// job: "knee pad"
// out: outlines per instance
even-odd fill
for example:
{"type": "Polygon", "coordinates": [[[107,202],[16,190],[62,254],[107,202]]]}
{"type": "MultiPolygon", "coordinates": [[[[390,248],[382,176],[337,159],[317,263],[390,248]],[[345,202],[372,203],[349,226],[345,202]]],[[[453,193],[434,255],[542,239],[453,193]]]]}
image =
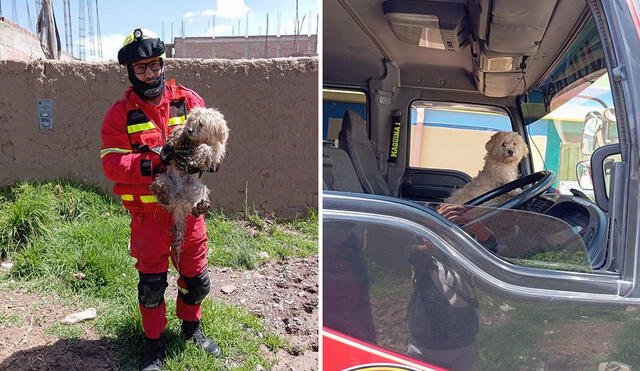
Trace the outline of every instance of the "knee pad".
{"type": "Polygon", "coordinates": [[[143,307],[150,309],[158,307],[164,301],[164,293],[167,286],[167,272],[150,274],[139,272],[138,295],[139,301],[143,307]]]}
{"type": "Polygon", "coordinates": [[[179,279],[179,290],[179,296],[185,304],[192,305],[197,305],[201,303],[210,291],[210,280],[206,271],[194,277],[186,277],[181,275],[179,279]]]}

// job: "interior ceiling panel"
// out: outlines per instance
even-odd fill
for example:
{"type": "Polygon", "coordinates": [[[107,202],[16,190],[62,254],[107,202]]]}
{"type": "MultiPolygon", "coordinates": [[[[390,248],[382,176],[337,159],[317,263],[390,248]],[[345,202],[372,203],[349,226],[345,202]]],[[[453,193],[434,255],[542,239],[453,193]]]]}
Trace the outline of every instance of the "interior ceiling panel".
{"type": "MultiPolygon", "coordinates": [[[[364,86],[369,78],[382,76],[384,72],[384,61],[387,57],[396,64],[400,71],[401,85],[439,89],[448,89],[471,92],[476,90],[471,49],[468,45],[454,52],[420,47],[402,42],[394,35],[385,18],[382,6],[383,0],[323,0],[324,12],[323,66],[324,80],[332,82],[347,82],[364,86]]],[[[542,40],[527,61],[526,80],[529,87],[548,69],[553,59],[565,43],[567,36],[572,33],[586,9],[585,0],[558,0],[553,12],[547,12],[551,17],[542,40]]],[[[474,8],[491,2],[476,0],[469,0],[474,8]]],[[[528,0],[508,0],[514,3],[531,4],[528,0]]],[[[467,4],[467,0],[451,0],[445,2],[467,4]]],[[[545,0],[543,3],[554,3],[557,0],[545,0]]],[[[491,26],[488,26],[489,38],[491,37],[491,26]]]]}
{"type": "Polygon", "coordinates": [[[369,78],[382,76],[385,71],[383,62],[385,58],[378,48],[340,3],[336,0],[323,0],[323,78],[325,82],[338,82],[353,83],[357,85],[364,85],[369,78]]]}

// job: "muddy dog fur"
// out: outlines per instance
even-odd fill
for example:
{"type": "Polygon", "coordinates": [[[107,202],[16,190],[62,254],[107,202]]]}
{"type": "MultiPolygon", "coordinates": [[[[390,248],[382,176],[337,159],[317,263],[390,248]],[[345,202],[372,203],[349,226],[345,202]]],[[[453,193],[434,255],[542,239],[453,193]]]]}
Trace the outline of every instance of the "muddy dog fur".
{"type": "Polygon", "coordinates": [[[173,214],[174,223],[171,231],[172,237],[171,248],[176,259],[179,257],[179,249],[184,239],[184,232],[186,224],[185,218],[190,213],[196,217],[207,212],[210,208],[209,190],[200,180],[201,172],[206,171],[221,162],[226,153],[226,145],[229,135],[229,130],[223,115],[215,109],[196,107],[191,110],[184,126],[175,129],[167,139],[167,144],[176,149],[180,149],[181,153],[166,167],[166,171],[156,177],[149,188],[156,197],[160,205],[173,214]],[[200,173],[188,174],[196,170],[200,173]]]}

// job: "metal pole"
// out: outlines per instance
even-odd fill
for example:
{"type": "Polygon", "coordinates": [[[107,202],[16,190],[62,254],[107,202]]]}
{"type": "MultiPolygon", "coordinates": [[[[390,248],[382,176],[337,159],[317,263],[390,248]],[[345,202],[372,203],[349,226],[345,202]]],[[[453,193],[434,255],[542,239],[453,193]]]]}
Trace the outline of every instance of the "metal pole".
{"type": "Polygon", "coordinates": [[[269,19],[269,15],[267,12],[266,21],[266,27],[265,38],[264,57],[267,58],[268,58],[268,44],[267,46],[268,40],[268,33],[269,19]]]}
{"type": "Polygon", "coordinates": [[[12,21],[17,24],[19,23],[17,10],[16,1],[17,0],[12,0],[12,21]]]}
{"type": "Polygon", "coordinates": [[[298,32],[297,31],[299,27],[298,22],[299,21],[298,14],[298,0],[296,0],[296,16],[294,28],[294,52],[297,52],[298,48],[298,35],[297,37],[298,32]]]}
{"type": "Polygon", "coordinates": [[[248,40],[249,25],[248,12],[246,16],[245,27],[245,45],[244,58],[247,59],[248,59],[249,39],[248,40]]]}
{"type": "Polygon", "coordinates": [[[103,54],[101,37],[101,33],[100,22],[98,4],[98,0],[96,0],[96,18],[97,34],[97,38],[98,54],[100,59],[102,60],[103,58],[103,54]]]}
{"type": "Polygon", "coordinates": [[[215,13],[212,17],[212,58],[215,58],[215,13]]]}

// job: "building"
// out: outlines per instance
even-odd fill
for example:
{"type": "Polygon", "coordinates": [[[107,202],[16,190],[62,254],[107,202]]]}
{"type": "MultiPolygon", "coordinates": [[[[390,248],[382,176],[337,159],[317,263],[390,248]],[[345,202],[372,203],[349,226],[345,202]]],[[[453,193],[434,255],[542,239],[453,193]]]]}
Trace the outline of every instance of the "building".
{"type": "Polygon", "coordinates": [[[267,58],[301,56],[317,56],[317,35],[300,35],[296,41],[296,35],[264,36],[230,36],[208,37],[196,37],[174,38],[174,44],[167,44],[167,56],[177,58],[215,58],[238,59],[267,58]]]}
{"type": "MultiPolygon", "coordinates": [[[[0,59],[21,60],[40,59],[47,59],[42,50],[38,36],[32,32],[9,20],[0,16],[0,59]]],[[[61,59],[66,60],[73,60],[74,57],[62,50],[61,55],[61,59]]]]}

